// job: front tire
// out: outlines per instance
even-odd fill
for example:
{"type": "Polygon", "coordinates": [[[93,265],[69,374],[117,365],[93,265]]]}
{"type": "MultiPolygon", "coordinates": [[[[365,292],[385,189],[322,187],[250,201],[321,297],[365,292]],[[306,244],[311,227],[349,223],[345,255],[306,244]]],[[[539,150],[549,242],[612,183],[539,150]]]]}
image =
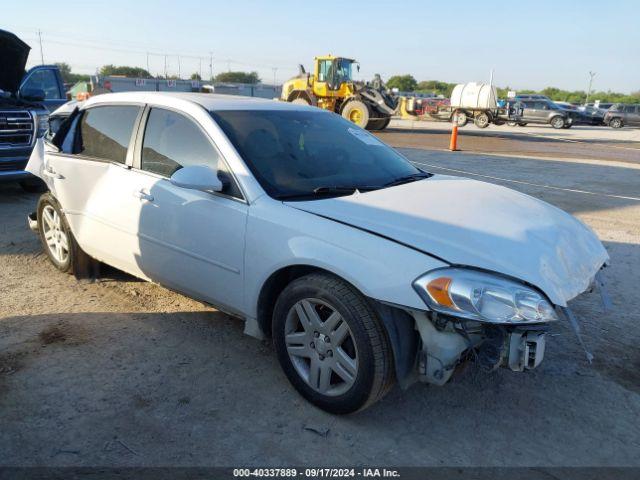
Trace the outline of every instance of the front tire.
{"type": "Polygon", "coordinates": [[[390,122],[390,117],[385,117],[387,118],[382,118],[370,119],[368,124],[367,125],[367,130],[377,131],[382,130],[386,128],[390,122]]]}
{"type": "Polygon", "coordinates": [[[452,115],[451,120],[452,124],[455,121],[458,127],[460,128],[465,126],[468,122],[468,117],[465,111],[460,110],[455,112],[453,116],[452,115]]]}
{"type": "Polygon", "coordinates": [[[47,193],[40,197],[37,208],[37,221],[39,234],[43,248],[52,264],[60,271],[69,273],[73,272],[75,250],[73,237],[59,204],[51,194],[47,193]]]}
{"type": "Polygon", "coordinates": [[[376,314],[367,301],[354,287],[334,276],[322,273],[314,273],[295,280],[286,287],[279,297],[274,310],[272,326],[273,339],[279,361],[288,379],[300,394],[310,402],[329,413],[344,414],[363,409],[382,398],[390,388],[394,380],[391,349],[384,329],[376,314]]]}
{"type": "Polygon", "coordinates": [[[561,129],[563,128],[565,124],[565,120],[560,116],[554,116],[550,121],[551,126],[555,129],[561,129]]]}
{"type": "Polygon", "coordinates": [[[359,100],[351,100],[344,106],[341,112],[342,117],[350,121],[355,124],[364,129],[368,125],[370,116],[368,107],[365,103],[359,100]]]}

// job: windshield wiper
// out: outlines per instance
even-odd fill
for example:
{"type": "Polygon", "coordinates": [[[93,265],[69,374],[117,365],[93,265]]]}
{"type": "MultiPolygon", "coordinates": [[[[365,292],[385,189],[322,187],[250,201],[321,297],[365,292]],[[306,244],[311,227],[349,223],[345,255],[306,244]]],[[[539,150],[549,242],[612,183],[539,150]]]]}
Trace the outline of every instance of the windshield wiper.
{"type": "Polygon", "coordinates": [[[321,197],[325,195],[331,196],[350,195],[356,191],[364,192],[379,189],[379,186],[374,186],[365,185],[361,186],[321,186],[314,189],[313,191],[307,192],[290,193],[278,195],[275,198],[282,200],[298,198],[312,198],[321,197]]]}
{"type": "Polygon", "coordinates": [[[421,179],[428,178],[432,176],[432,174],[424,172],[420,172],[401,177],[394,180],[385,184],[384,183],[384,187],[388,187],[395,186],[416,181],[421,179]]]}
{"type": "Polygon", "coordinates": [[[352,193],[356,191],[368,191],[380,188],[375,186],[322,186],[314,189],[313,192],[316,194],[321,194],[344,193],[352,193]]]}

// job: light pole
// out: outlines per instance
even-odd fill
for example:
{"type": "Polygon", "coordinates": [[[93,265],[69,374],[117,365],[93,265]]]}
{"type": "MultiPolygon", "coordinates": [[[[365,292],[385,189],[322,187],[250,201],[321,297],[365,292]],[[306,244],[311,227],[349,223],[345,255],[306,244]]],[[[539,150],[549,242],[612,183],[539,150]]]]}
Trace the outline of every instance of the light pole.
{"type": "Polygon", "coordinates": [[[596,72],[589,71],[589,75],[590,77],[587,95],[586,98],[585,104],[589,103],[588,102],[592,86],[592,81],[596,74],[596,72]]]}
{"type": "Polygon", "coordinates": [[[275,89],[276,83],[276,73],[278,69],[277,67],[274,67],[272,68],[273,72],[273,85],[275,89]]]}
{"type": "Polygon", "coordinates": [[[41,55],[41,64],[44,65],[44,58],[43,51],[41,30],[38,30],[37,32],[39,40],[40,49],[41,55]]]}

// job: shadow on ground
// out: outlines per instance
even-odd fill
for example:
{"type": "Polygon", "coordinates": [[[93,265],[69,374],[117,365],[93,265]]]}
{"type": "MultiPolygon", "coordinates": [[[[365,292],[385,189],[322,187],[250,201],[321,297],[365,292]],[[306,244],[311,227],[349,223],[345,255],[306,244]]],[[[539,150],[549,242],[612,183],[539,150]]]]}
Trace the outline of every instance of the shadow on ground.
{"type": "Polygon", "coordinates": [[[298,396],[281,372],[271,345],[242,335],[242,323],[219,312],[123,313],[61,313],[3,318],[0,324],[0,420],[3,427],[0,451],[10,464],[74,465],[276,465],[304,463],[418,465],[638,465],[639,434],[635,425],[640,411],[640,356],[636,344],[640,328],[638,298],[626,299],[618,284],[628,281],[627,270],[635,270],[639,256],[637,245],[608,245],[615,265],[606,273],[616,307],[615,313],[601,316],[598,298],[592,295],[576,300],[572,306],[583,323],[585,338],[597,359],[589,366],[572,332],[563,324],[556,325],[548,342],[547,358],[538,370],[520,375],[502,369],[492,373],[480,372],[473,364],[444,388],[416,385],[404,392],[396,388],[381,402],[363,412],[345,417],[330,416],[311,406],[298,396]],[[631,262],[620,267],[621,258],[631,262]]]}

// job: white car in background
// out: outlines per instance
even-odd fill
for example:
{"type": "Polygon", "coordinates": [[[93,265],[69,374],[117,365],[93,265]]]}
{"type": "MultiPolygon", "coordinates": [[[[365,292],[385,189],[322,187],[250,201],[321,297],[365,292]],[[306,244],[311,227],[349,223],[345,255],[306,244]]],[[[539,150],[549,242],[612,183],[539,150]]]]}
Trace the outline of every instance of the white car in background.
{"type": "Polygon", "coordinates": [[[133,93],[94,96],[71,114],[51,142],[39,144],[27,168],[45,180],[50,190],[40,198],[36,213],[29,216],[51,261],[59,270],[80,273],[98,261],[181,292],[244,319],[246,334],[272,338],[283,370],[295,388],[312,403],[333,413],[348,413],[364,408],[382,397],[397,380],[404,389],[416,380],[439,385],[447,383],[457,365],[472,353],[488,369],[504,366],[516,371],[535,368],[543,358],[547,327],[566,310],[567,302],[591,287],[609,257],[597,237],[573,216],[534,198],[494,184],[423,172],[377,138],[332,113],[307,106],[221,95],[133,93]]]}

